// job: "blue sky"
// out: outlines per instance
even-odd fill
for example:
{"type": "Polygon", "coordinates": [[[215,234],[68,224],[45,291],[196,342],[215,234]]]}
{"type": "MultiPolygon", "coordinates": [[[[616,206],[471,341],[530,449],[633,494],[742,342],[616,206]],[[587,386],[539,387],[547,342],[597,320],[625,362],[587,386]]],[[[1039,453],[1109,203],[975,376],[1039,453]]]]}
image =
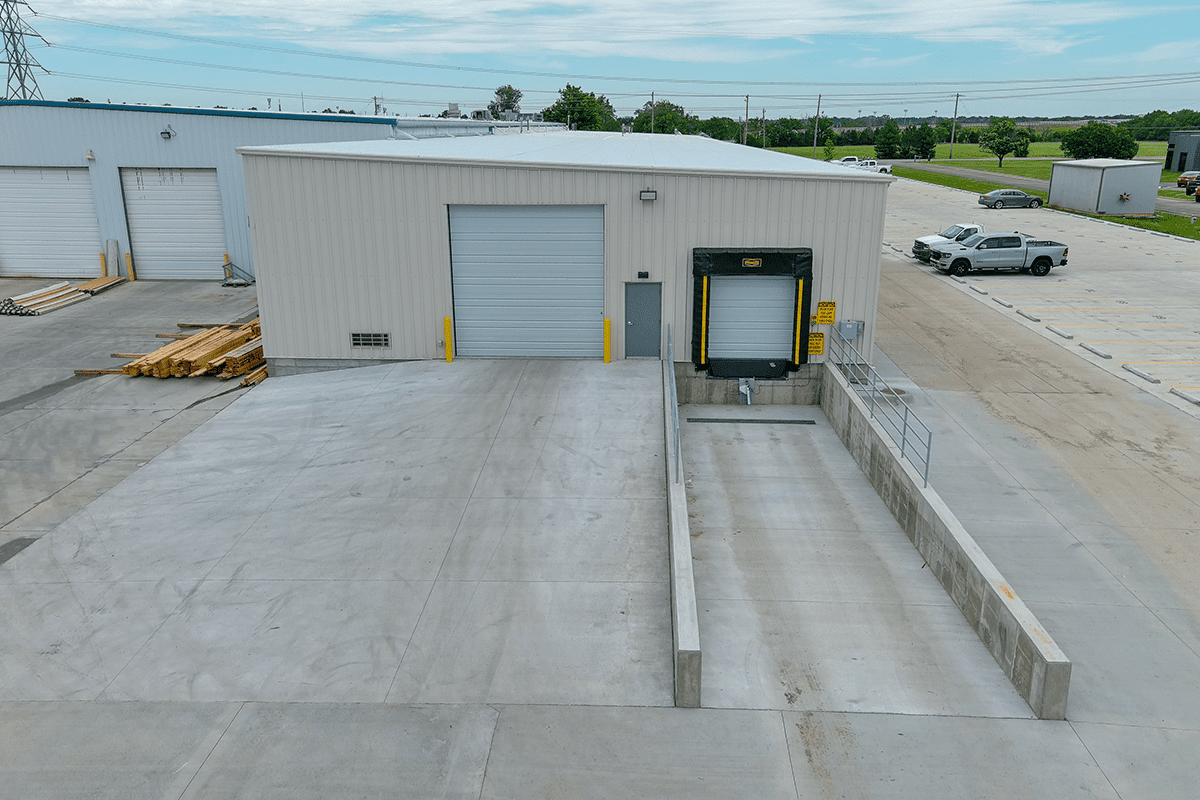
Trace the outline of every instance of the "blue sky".
{"type": "Polygon", "coordinates": [[[1150,5],[1126,0],[824,0],[716,2],[709,0],[578,0],[568,3],[533,0],[341,0],[279,0],[270,3],[224,0],[29,0],[21,15],[51,46],[29,39],[30,52],[51,74],[37,73],[46,100],[80,96],[96,101],[267,109],[293,111],[341,108],[370,114],[376,96],[392,115],[436,114],[453,101],[464,111],[485,107],[497,86],[510,83],[523,91],[522,110],[536,111],[552,103],[566,82],[609,97],[620,114],[631,113],[656,94],[702,116],[745,116],[748,101],[750,117],[811,116],[821,95],[821,115],[951,116],[958,93],[960,115],[1101,116],[1200,107],[1200,7],[1195,0],[1150,5]]]}

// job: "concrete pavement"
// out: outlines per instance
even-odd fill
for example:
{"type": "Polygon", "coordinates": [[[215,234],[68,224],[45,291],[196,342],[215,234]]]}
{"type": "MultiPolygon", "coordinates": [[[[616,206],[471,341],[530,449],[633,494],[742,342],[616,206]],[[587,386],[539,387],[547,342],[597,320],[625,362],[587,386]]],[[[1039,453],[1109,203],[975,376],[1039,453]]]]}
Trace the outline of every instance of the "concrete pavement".
{"type": "MultiPolygon", "coordinates": [[[[1200,752],[1200,629],[1194,564],[1197,420],[1021,322],[988,298],[889,253],[884,263],[877,361],[936,431],[932,482],[1076,664],[1066,722],[1037,721],[1011,693],[981,644],[961,638],[909,550],[889,547],[893,531],[822,432],[819,408],[753,410],[749,413],[814,418],[812,429],[720,428],[705,441],[692,427],[698,587],[720,618],[708,638],[725,642],[705,679],[721,691],[701,709],[671,708],[658,363],[562,365],[545,375],[505,361],[404,364],[282,379],[194,407],[240,398],[173,444],[131,435],[96,452],[152,446],[134,468],[0,566],[0,775],[7,794],[22,797],[397,797],[1179,798],[1193,794],[1195,753],[1200,752]],[[738,523],[757,519],[758,543],[732,543],[738,523]]],[[[44,482],[78,480],[44,466],[94,426],[124,392],[197,391],[202,400],[224,384],[137,380],[52,386],[60,371],[2,393],[0,455],[30,498],[44,482]],[[80,423],[22,435],[52,395],[54,409],[72,401],[80,423]],[[26,470],[10,446],[41,441],[26,470]],[[100,395],[75,404],[81,386],[100,395]]],[[[958,192],[893,185],[886,238],[902,244],[942,223],[958,192]]],[[[1159,257],[1138,261],[1140,277],[1164,280],[1187,269],[1159,257]]],[[[0,336],[29,336],[24,319],[0,320],[0,336]]],[[[147,401],[109,417],[136,419],[147,401]]]]}

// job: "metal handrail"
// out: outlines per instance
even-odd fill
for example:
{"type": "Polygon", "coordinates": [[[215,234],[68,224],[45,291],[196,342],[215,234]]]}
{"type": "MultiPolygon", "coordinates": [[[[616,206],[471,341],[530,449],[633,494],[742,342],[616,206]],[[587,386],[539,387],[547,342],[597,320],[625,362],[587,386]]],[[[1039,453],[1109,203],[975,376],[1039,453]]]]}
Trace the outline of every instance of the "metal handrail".
{"type": "Polygon", "coordinates": [[[932,445],[932,431],[916,415],[896,390],[886,382],[849,340],[843,338],[835,325],[830,338],[830,353],[833,363],[846,378],[847,382],[869,408],[871,418],[877,420],[900,450],[901,455],[918,468],[927,487],[932,445]]]}
{"type": "Polygon", "coordinates": [[[680,439],[680,426],[677,396],[677,389],[674,366],[674,357],[673,336],[671,326],[667,325],[666,367],[669,373],[669,396],[667,400],[670,405],[670,411],[672,423],[672,431],[674,446],[675,474],[675,482],[679,484],[682,480],[682,473],[680,439]]]}

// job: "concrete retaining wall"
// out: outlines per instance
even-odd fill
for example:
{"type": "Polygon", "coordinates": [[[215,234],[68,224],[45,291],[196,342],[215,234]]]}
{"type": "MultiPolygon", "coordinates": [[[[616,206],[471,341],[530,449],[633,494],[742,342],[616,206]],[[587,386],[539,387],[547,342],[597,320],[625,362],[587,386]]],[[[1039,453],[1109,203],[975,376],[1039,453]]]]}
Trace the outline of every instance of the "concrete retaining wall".
{"type": "Polygon", "coordinates": [[[678,407],[677,393],[672,390],[673,364],[663,360],[664,421],[671,599],[674,646],[675,702],[676,707],[700,708],[701,695],[701,655],[698,618],[686,494],[681,475],[676,466],[676,444],[674,436],[678,407]]]}
{"type": "Polygon", "coordinates": [[[1065,719],[1072,664],[934,490],[924,486],[921,477],[881,428],[835,366],[826,363],[820,407],[851,454],[937,578],[1035,714],[1041,719],[1065,719]]]}
{"type": "MultiPolygon", "coordinates": [[[[783,380],[760,380],[756,382],[756,389],[751,401],[756,405],[815,405],[819,402],[823,365],[819,363],[801,365],[800,369],[783,380]]],[[[741,402],[738,391],[738,379],[711,379],[706,372],[698,372],[690,362],[679,362],[675,366],[678,400],[686,404],[737,405],[741,402]]]]}

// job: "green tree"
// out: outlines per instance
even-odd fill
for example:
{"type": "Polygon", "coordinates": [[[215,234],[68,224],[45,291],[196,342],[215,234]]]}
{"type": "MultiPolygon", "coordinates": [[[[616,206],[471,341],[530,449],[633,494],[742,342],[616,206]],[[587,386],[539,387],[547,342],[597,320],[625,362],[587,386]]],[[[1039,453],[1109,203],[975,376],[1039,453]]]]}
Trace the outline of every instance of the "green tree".
{"type": "Polygon", "coordinates": [[[1139,147],[1129,130],[1097,122],[1090,122],[1086,125],[1064,134],[1061,147],[1064,153],[1073,159],[1101,158],[1131,159],[1137,154],[1139,147]]]}
{"type": "Polygon", "coordinates": [[[665,100],[660,100],[653,103],[647,102],[636,114],[632,123],[633,132],[673,134],[676,130],[683,134],[694,134],[700,130],[698,117],[688,114],[683,107],[665,100]]]}
{"type": "Polygon", "coordinates": [[[824,146],[824,157],[826,161],[832,161],[835,153],[835,143],[834,138],[831,136],[826,138],[824,146]]]}
{"type": "Polygon", "coordinates": [[[988,128],[979,136],[980,147],[998,157],[1000,167],[1002,167],[1004,157],[1014,152],[1017,148],[1018,135],[1015,123],[1009,118],[992,118],[988,128]]]}
{"type": "Polygon", "coordinates": [[[1021,158],[1026,158],[1029,156],[1031,141],[1036,138],[1036,133],[1027,128],[1022,128],[1017,130],[1015,140],[1015,147],[1013,153],[1014,157],[1021,158]]]}
{"type": "Polygon", "coordinates": [[[488,109],[494,118],[500,118],[505,111],[520,113],[520,103],[523,93],[510,84],[498,87],[495,91],[494,99],[488,105],[488,109]]]}
{"type": "Polygon", "coordinates": [[[733,119],[726,117],[714,117],[706,120],[700,120],[697,124],[698,131],[708,135],[712,138],[723,141],[740,141],[741,126],[733,119]]]}
{"type": "Polygon", "coordinates": [[[620,130],[620,124],[617,120],[615,110],[604,95],[597,96],[593,93],[585,92],[579,87],[568,84],[559,92],[560,98],[554,104],[543,110],[543,119],[549,121],[567,123],[581,130],[620,130]]]}
{"type": "Polygon", "coordinates": [[[910,126],[901,133],[901,156],[907,158],[913,158],[929,160],[933,158],[936,150],[937,138],[936,129],[923,122],[920,126],[910,126]]]}
{"type": "Polygon", "coordinates": [[[898,123],[893,119],[889,119],[876,131],[874,147],[877,158],[884,159],[891,159],[899,157],[901,149],[901,133],[898,123]]]}

